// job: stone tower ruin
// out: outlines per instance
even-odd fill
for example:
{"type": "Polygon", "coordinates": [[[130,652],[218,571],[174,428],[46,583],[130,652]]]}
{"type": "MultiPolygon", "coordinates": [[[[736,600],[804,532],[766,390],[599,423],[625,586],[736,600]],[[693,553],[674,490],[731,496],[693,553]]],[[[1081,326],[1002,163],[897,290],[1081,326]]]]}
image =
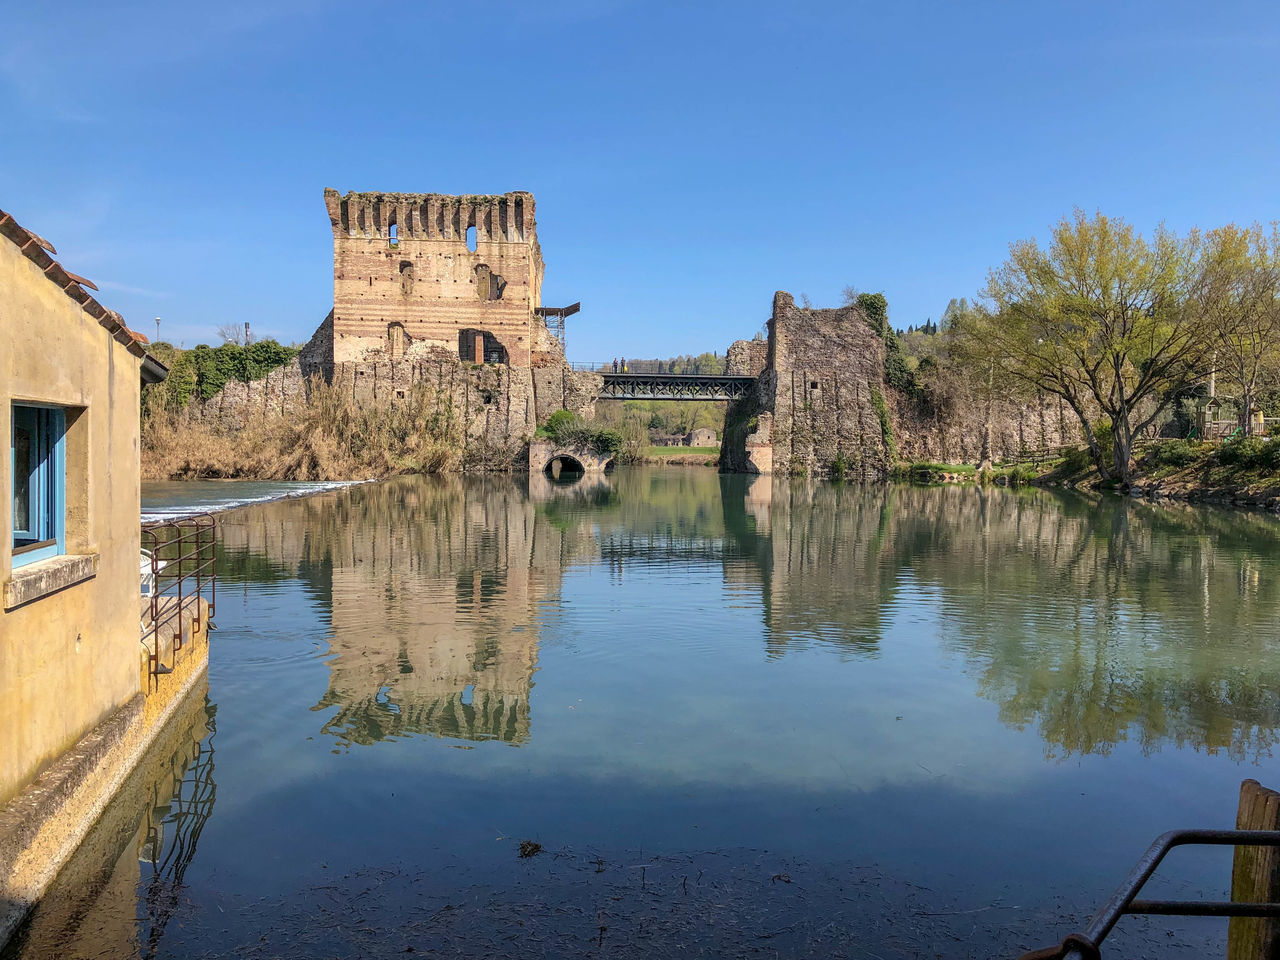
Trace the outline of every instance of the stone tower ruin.
{"type": "Polygon", "coordinates": [[[447,350],[463,361],[527,367],[562,358],[560,346],[536,311],[540,304],[544,266],[536,233],[534,196],[528,191],[489,196],[391,193],[340,193],[326,188],[325,201],[334,237],[334,306],[329,354],[321,360],[331,369],[339,363],[403,358],[433,347],[447,350]]]}

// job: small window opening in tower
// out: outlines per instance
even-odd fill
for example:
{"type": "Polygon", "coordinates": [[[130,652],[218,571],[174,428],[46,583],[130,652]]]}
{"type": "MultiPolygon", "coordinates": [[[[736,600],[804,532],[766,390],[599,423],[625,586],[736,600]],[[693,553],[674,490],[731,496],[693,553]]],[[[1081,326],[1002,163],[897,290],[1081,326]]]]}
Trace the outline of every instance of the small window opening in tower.
{"type": "Polygon", "coordinates": [[[389,245],[394,246],[398,246],[398,225],[394,220],[389,224],[388,233],[389,245]]]}
{"type": "Polygon", "coordinates": [[[469,251],[475,252],[477,248],[477,231],[475,226],[472,225],[467,228],[466,235],[466,244],[469,251]]]}

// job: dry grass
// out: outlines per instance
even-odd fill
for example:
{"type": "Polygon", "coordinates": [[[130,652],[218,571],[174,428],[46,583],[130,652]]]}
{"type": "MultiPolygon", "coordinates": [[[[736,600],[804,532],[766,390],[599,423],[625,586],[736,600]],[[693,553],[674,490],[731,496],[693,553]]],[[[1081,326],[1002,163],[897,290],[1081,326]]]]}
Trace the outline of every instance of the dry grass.
{"type": "Polygon", "coordinates": [[[463,449],[463,428],[448,401],[430,387],[420,384],[403,403],[393,407],[366,408],[319,380],[312,381],[305,406],[286,415],[258,415],[234,430],[196,419],[186,410],[176,413],[159,408],[143,410],[142,467],[144,479],[246,478],[280,480],[345,480],[384,477],[398,474],[441,472],[459,466],[463,449]]]}

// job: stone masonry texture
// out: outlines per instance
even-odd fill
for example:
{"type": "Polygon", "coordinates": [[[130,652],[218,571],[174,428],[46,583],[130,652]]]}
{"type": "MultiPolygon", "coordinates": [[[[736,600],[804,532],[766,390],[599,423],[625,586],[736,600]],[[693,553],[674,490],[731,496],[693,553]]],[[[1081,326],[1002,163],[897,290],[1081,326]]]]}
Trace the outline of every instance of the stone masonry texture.
{"type": "MultiPolygon", "coordinates": [[[[729,350],[729,372],[749,374],[761,371],[755,386],[740,400],[728,405],[720,467],[734,472],[768,472],[828,476],[836,462],[844,462],[846,475],[855,479],[883,479],[895,460],[974,463],[980,455],[987,403],[975,395],[952,398],[945,410],[926,407],[884,384],[884,344],[857,305],[834,309],[798,308],[789,293],[776,293],[766,341],[737,341],[729,350]]],[[[996,460],[1009,459],[1028,449],[1081,442],[1077,425],[1055,400],[1044,398],[1029,404],[998,400],[991,402],[992,454],[996,460]]]]}

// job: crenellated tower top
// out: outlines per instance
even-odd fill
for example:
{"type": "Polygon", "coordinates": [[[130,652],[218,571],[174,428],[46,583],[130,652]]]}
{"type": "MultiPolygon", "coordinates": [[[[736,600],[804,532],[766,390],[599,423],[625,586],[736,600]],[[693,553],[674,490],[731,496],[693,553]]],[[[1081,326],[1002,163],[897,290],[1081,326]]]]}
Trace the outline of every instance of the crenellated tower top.
{"type": "Polygon", "coordinates": [[[530,192],[514,191],[499,195],[469,195],[455,196],[431,193],[348,192],[344,197],[331,187],[324,190],[325,201],[335,239],[358,238],[437,240],[465,240],[469,228],[475,227],[477,241],[537,244],[534,197],[530,192]]]}

